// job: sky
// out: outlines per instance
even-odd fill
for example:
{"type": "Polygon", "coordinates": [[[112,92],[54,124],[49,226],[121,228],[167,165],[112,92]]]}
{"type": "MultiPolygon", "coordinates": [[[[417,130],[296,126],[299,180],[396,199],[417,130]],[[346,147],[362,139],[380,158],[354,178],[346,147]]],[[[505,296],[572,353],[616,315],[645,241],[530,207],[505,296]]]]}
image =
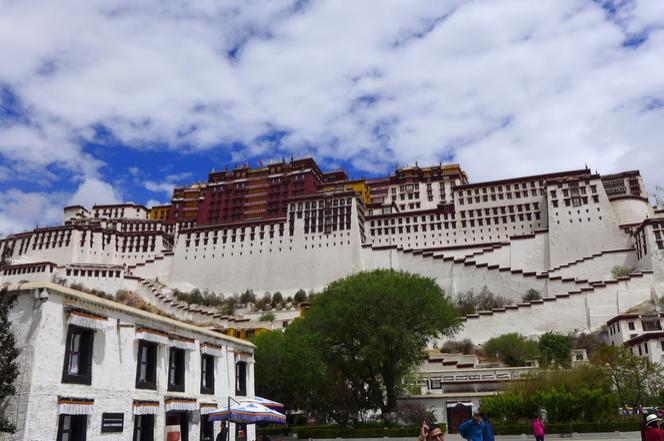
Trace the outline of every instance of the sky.
{"type": "Polygon", "coordinates": [[[344,167],[353,178],[386,175],[397,165],[459,162],[474,182],[588,167],[603,174],[638,168],[651,192],[664,181],[664,0],[362,0],[283,0],[167,1],[0,0],[0,236],[60,222],[64,205],[129,202],[151,205],[169,201],[172,187],[206,180],[209,171],[246,163],[312,155],[325,171],[344,167]]]}

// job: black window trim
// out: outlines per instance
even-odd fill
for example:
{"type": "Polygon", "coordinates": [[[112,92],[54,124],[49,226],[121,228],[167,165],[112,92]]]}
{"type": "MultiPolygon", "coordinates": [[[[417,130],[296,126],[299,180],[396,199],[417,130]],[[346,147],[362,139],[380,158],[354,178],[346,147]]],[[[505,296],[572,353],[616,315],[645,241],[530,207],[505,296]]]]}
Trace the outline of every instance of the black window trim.
{"type": "Polygon", "coordinates": [[[169,351],[168,366],[168,375],[167,390],[170,392],[185,392],[185,380],[186,358],[186,350],[174,347],[171,347],[169,351]],[[180,353],[182,357],[181,362],[182,360],[181,366],[179,366],[176,360],[176,366],[175,379],[176,383],[172,383],[171,381],[172,357],[176,356],[180,353]]]}
{"type": "Polygon", "coordinates": [[[200,394],[209,394],[213,395],[215,390],[215,356],[208,354],[201,354],[201,381],[200,394]],[[211,364],[211,371],[206,372],[211,373],[208,377],[209,380],[211,380],[207,386],[204,386],[204,374],[205,372],[203,368],[206,359],[210,360],[211,364]]]}
{"type": "Polygon", "coordinates": [[[144,340],[138,340],[138,345],[136,367],[135,388],[138,389],[157,390],[157,367],[158,345],[157,343],[151,342],[144,340]],[[148,368],[152,373],[153,381],[139,381],[141,362],[141,352],[142,348],[146,348],[147,351],[153,350],[153,357],[150,357],[150,352],[148,352],[148,368]]]}
{"type": "Polygon", "coordinates": [[[74,325],[68,325],[65,348],[65,354],[64,358],[61,383],[67,383],[87,385],[91,385],[92,373],[92,366],[93,348],[95,332],[94,330],[74,325]],[[85,366],[85,374],[69,374],[68,367],[70,363],[71,356],[70,349],[72,334],[78,332],[87,337],[82,337],[81,346],[78,353],[85,356],[79,355],[79,366],[85,366]]]}

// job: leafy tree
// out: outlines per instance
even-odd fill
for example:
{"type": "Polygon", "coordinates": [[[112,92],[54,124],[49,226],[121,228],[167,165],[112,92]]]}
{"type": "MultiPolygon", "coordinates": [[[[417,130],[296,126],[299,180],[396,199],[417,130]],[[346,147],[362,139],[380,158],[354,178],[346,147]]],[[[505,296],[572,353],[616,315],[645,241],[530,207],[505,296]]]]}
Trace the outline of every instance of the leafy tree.
{"type": "Polygon", "coordinates": [[[527,290],[526,294],[522,297],[522,301],[525,302],[530,302],[534,300],[539,300],[542,298],[540,292],[532,288],[531,288],[527,290]]]}
{"type": "Polygon", "coordinates": [[[274,322],[274,321],[276,318],[275,314],[272,312],[266,312],[262,314],[259,319],[261,321],[265,321],[274,322]]]}
{"type": "Polygon", "coordinates": [[[295,293],[294,298],[294,302],[297,304],[306,301],[307,296],[306,292],[302,289],[300,289],[295,293]]]}
{"type": "Polygon", "coordinates": [[[635,355],[629,348],[603,345],[596,348],[590,361],[603,369],[611,380],[613,386],[617,393],[621,405],[625,408],[630,407],[634,408],[643,405],[658,404],[658,397],[664,390],[664,365],[651,362],[648,358],[635,355]]]}
{"type": "Polygon", "coordinates": [[[256,296],[252,289],[248,289],[243,293],[241,294],[240,298],[240,302],[244,305],[246,305],[250,303],[255,303],[256,301],[256,296]]]}
{"type": "Polygon", "coordinates": [[[450,353],[461,353],[466,355],[475,353],[476,347],[470,339],[467,338],[459,341],[449,340],[444,343],[441,348],[441,352],[450,353]]]}
{"type": "Polygon", "coordinates": [[[230,296],[226,298],[221,306],[221,313],[225,315],[234,315],[235,311],[239,305],[239,296],[236,295],[230,296]]]}
{"type": "Polygon", "coordinates": [[[538,346],[536,342],[532,341],[517,333],[508,333],[490,339],[483,345],[482,350],[485,356],[492,360],[496,360],[500,361],[509,367],[524,366],[528,360],[532,360],[537,356],[538,350],[538,346]]]}
{"type": "Polygon", "coordinates": [[[568,336],[557,334],[552,331],[550,331],[540,336],[538,344],[539,358],[540,365],[546,367],[554,365],[566,368],[570,367],[571,363],[572,338],[568,336]]]}
{"type": "Polygon", "coordinates": [[[261,298],[255,302],[255,308],[258,310],[270,310],[271,308],[272,295],[269,292],[265,292],[261,298]]]}
{"type": "Polygon", "coordinates": [[[380,408],[383,414],[388,414],[396,409],[396,400],[406,375],[421,362],[423,351],[430,338],[449,334],[457,329],[460,322],[454,309],[434,280],[411,274],[392,270],[377,270],[370,272],[362,272],[330,283],[324,291],[316,296],[302,323],[311,333],[320,336],[326,347],[324,359],[334,378],[339,379],[350,396],[362,399],[366,409],[380,408]]]}
{"type": "Polygon", "coordinates": [[[283,295],[278,291],[272,295],[271,304],[272,307],[275,308],[280,305],[283,301],[283,295]]]}
{"type": "MultiPolygon", "coordinates": [[[[15,394],[15,388],[14,383],[18,375],[18,367],[16,360],[19,354],[13,333],[12,333],[8,316],[9,311],[17,299],[17,293],[9,293],[6,287],[0,290],[0,404],[4,405],[7,398],[15,394]]],[[[0,432],[7,432],[14,433],[15,427],[11,422],[7,420],[3,412],[0,416],[0,432]]]]}

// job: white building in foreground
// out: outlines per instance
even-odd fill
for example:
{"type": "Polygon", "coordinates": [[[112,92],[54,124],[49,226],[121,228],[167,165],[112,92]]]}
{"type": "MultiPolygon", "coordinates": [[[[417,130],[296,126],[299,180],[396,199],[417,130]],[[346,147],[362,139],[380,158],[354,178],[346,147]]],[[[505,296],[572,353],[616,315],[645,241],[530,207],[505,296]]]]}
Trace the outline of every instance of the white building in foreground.
{"type": "MultiPolygon", "coordinates": [[[[219,424],[207,421],[207,413],[225,404],[229,395],[254,395],[253,348],[251,343],[179,321],[146,312],[98,297],[50,283],[37,282],[9,287],[19,294],[9,316],[20,352],[16,395],[8,403],[5,413],[18,429],[11,439],[31,441],[133,440],[142,441],[164,439],[165,426],[179,426],[183,441],[214,439],[219,431],[219,424]]],[[[254,426],[231,428],[229,441],[255,439],[254,426]]]]}
{"type": "Polygon", "coordinates": [[[635,313],[621,314],[614,317],[607,322],[608,340],[610,344],[616,346],[623,345],[631,350],[635,354],[649,359],[653,362],[664,363],[664,313],[653,312],[649,314],[635,313]]]}

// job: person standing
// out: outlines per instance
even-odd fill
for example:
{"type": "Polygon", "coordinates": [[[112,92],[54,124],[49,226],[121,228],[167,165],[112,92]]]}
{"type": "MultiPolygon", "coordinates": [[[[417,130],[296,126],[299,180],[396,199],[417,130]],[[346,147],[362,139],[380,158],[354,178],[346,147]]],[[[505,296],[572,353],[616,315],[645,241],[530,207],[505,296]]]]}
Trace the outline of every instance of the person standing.
{"type": "Polygon", "coordinates": [[[534,436],[536,441],[544,441],[545,430],[544,423],[539,415],[536,415],[534,419],[532,421],[532,428],[534,436]]]}
{"type": "Polygon", "coordinates": [[[647,426],[647,416],[649,415],[643,414],[642,416],[642,420],[640,421],[640,425],[641,441],[645,441],[645,434],[647,426]]]}
{"type": "Polygon", "coordinates": [[[658,423],[662,420],[655,414],[651,414],[646,417],[645,441],[664,441],[664,431],[658,427],[658,423]]]}
{"type": "Polygon", "coordinates": [[[489,418],[487,414],[482,414],[482,420],[484,424],[483,433],[483,441],[495,441],[495,438],[493,425],[489,418]]]}
{"type": "Polygon", "coordinates": [[[225,421],[221,421],[221,429],[219,433],[216,438],[216,441],[227,441],[228,439],[228,428],[225,421]]]}
{"type": "Polygon", "coordinates": [[[480,412],[476,411],[472,417],[458,426],[459,434],[465,439],[469,441],[483,441],[484,431],[484,423],[481,416],[480,412]]]}

